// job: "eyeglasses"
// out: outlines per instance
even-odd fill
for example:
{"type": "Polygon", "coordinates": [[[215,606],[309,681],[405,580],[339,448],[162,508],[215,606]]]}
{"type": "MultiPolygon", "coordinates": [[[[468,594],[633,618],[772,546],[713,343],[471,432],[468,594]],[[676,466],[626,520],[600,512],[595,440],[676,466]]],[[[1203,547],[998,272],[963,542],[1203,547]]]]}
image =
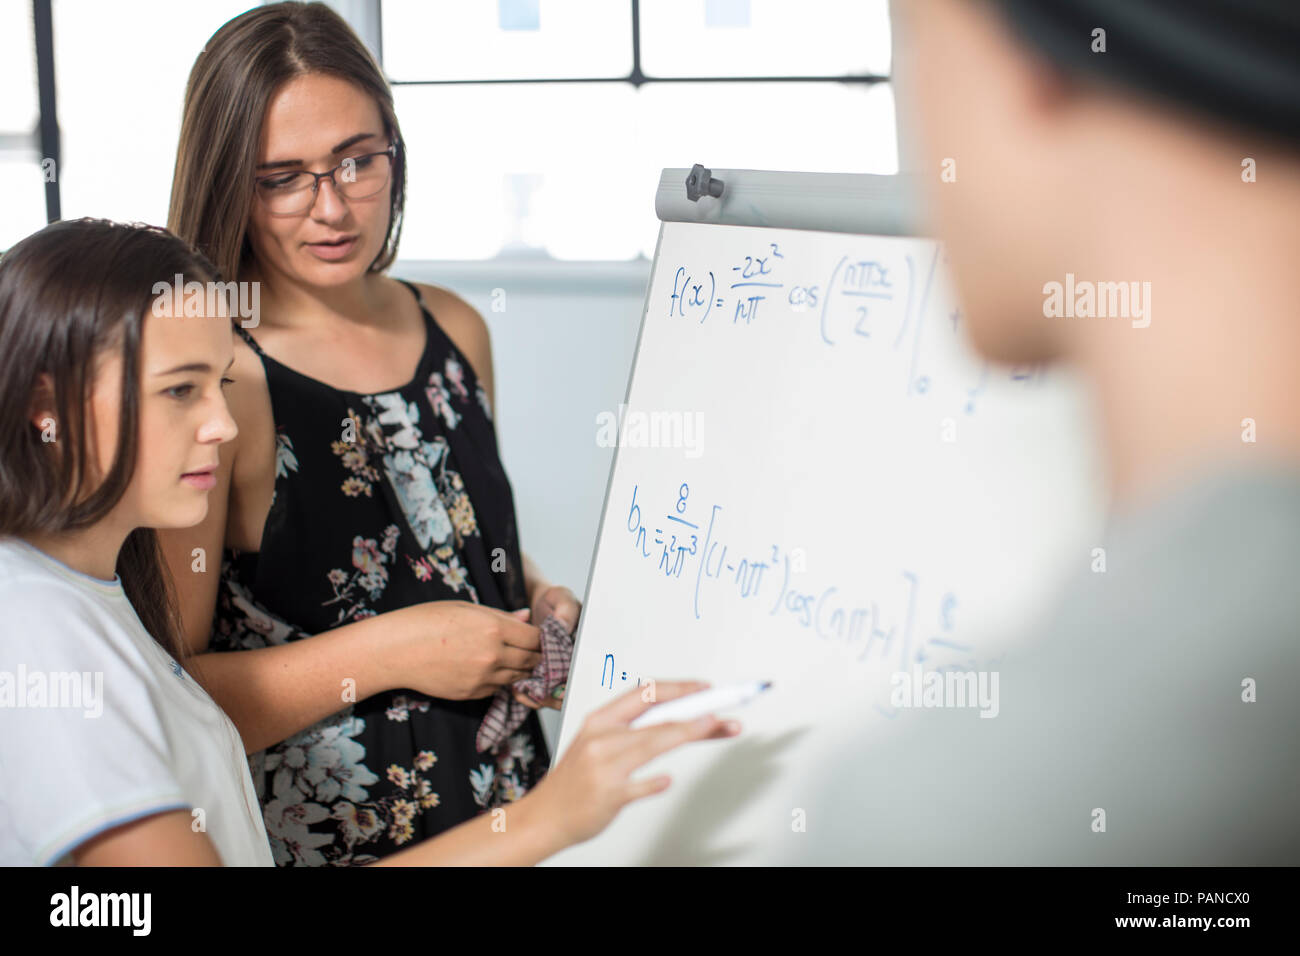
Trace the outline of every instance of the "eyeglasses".
{"type": "Polygon", "coordinates": [[[347,158],[326,172],[318,173],[303,170],[270,175],[255,180],[255,192],[268,211],[274,215],[291,215],[305,212],[314,204],[321,179],[328,178],[340,196],[352,200],[365,199],[378,194],[388,185],[395,160],[396,144],[391,144],[386,150],[347,158]]]}

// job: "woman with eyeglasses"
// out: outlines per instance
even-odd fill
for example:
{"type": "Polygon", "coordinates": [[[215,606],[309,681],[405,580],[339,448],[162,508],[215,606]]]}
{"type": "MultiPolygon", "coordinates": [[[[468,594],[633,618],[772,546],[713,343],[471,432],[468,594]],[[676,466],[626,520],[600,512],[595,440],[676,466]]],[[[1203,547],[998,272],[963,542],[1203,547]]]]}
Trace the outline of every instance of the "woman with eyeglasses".
{"type": "Polygon", "coordinates": [[[187,87],[168,227],[207,255],[225,278],[254,284],[257,316],[241,316],[228,400],[240,432],[221,461],[204,523],[163,535],[196,672],[237,726],[247,748],[275,859],[279,865],[349,865],[371,862],[525,795],[547,771],[549,757],[535,708],[561,704],[513,696],[529,708],[524,724],[479,752],[475,738],[496,691],[530,675],[541,658],[540,626],[551,615],[572,632],[581,608],[570,589],[550,584],[520,548],[511,489],[496,446],[492,357],[484,320],[448,289],[396,280],[385,273],[396,257],[406,186],[406,153],[390,90],[373,58],[343,20],[322,4],[282,3],[254,8],[220,27],[195,62],[187,87]]]}

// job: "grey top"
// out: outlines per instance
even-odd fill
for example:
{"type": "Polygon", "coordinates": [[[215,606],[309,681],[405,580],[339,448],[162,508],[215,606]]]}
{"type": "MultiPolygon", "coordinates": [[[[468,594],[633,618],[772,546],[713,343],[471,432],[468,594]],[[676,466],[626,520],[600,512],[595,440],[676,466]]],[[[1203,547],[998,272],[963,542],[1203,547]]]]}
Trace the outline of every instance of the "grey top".
{"type": "Polygon", "coordinates": [[[1201,865],[1300,864],[1300,586],[1300,472],[1276,468],[1206,474],[1156,503],[1113,521],[1105,539],[1106,572],[1083,571],[1051,614],[998,665],[1000,710],[995,719],[980,718],[977,709],[903,709],[887,733],[840,759],[830,777],[810,783],[807,850],[790,855],[791,863],[1201,865]],[[1255,681],[1257,700],[1244,702],[1246,679],[1255,681]],[[1104,810],[1104,832],[1094,831],[1097,809],[1104,810]]]}

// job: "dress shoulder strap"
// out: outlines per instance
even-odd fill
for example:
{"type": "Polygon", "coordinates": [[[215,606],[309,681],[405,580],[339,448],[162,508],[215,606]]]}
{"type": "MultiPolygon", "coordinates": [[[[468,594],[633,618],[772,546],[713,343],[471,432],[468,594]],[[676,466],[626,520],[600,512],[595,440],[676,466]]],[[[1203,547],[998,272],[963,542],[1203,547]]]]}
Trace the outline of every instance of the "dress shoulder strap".
{"type": "MultiPolygon", "coordinates": [[[[269,358],[250,333],[243,327],[241,322],[236,320],[232,323],[236,331],[253,350],[263,359],[269,358]]],[[[420,290],[412,283],[403,279],[396,280],[408,288],[415,297],[423,313],[429,315],[429,309],[420,290]]]]}
{"type": "Polygon", "coordinates": [[[248,331],[242,325],[242,323],[236,320],[233,325],[236,331],[255,352],[263,359],[267,357],[260,346],[248,331]]]}
{"type": "Polygon", "coordinates": [[[424,312],[429,313],[429,308],[420,289],[413,283],[407,280],[398,278],[397,281],[408,288],[416,298],[419,305],[424,312]]]}

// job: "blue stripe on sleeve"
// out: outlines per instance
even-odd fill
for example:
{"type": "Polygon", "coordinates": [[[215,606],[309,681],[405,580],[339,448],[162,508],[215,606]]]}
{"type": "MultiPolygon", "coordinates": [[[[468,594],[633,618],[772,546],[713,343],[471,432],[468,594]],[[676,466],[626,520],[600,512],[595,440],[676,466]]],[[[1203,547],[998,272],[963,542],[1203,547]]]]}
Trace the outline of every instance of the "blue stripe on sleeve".
{"type": "Polygon", "coordinates": [[[42,866],[51,866],[76,847],[105,832],[129,822],[176,809],[191,809],[187,803],[170,803],[139,810],[123,816],[106,821],[92,830],[69,841],[56,852],[40,862],[42,866]]]}

